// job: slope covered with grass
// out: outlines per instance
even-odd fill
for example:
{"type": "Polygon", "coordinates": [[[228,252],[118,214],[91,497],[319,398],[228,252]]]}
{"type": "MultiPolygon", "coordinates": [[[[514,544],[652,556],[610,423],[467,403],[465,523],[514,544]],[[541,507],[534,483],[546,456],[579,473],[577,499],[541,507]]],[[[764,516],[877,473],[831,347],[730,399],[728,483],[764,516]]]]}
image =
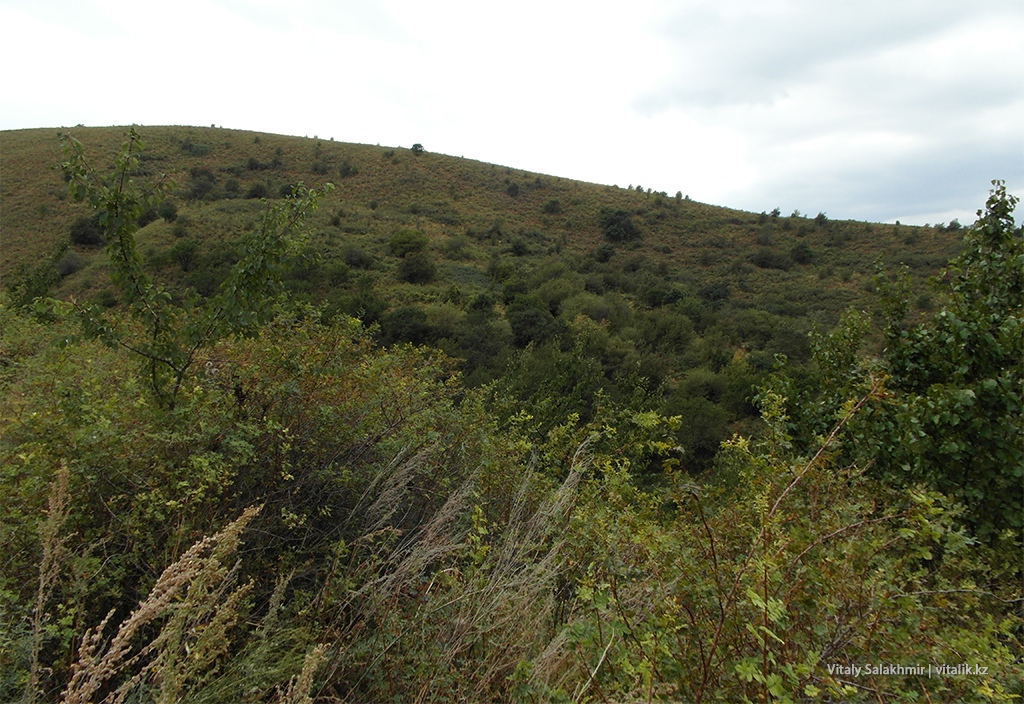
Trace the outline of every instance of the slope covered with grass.
{"type": "MultiPolygon", "coordinates": [[[[684,416],[692,426],[683,441],[694,469],[705,468],[723,438],[756,420],[751,391],[782,355],[797,366],[809,360],[808,331],[832,326],[847,307],[871,308],[876,264],[907,265],[917,312],[931,309],[928,281],[957,250],[959,234],[948,228],[915,228],[767,213],[753,214],[695,202],[684,196],[584,183],[408,148],[368,146],[213,128],[157,127],[142,129],[145,146],[134,179],[171,185],[162,210],[147,215],[136,238],[147,267],[177,295],[211,296],[239,256],[240,241],[296,183],[337,185],[306,223],[308,237],[285,284],[294,299],[319,306],[327,317],[349,315],[375,326],[379,342],[428,344],[460,359],[464,379],[472,386],[499,380],[519,402],[533,406],[539,429],[547,429],[573,411],[589,417],[605,397],[617,402],[643,395],[665,413],[684,416]]],[[[69,202],[60,172],[58,134],[52,129],[3,133],[3,270],[5,285],[22,302],[42,293],[117,306],[98,230],[86,206],[69,202]]],[[[124,135],[123,128],[72,129],[101,171],[124,135]]]]}
{"type": "MultiPolygon", "coordinates": [[[[724,281],[743,302],[772,294],[797,298],[839,289],[855,298],[876,257],[882,256],[889,266],[905,263],[923,277],[934,273],[955,251],[959,237],[946,229],[917,228],[740,212],[663,194],[579,182],[424,151],[351,144],[213,128],[157,127],[143,129],[146,145],[140,177],[164,174],[178,185],[173,200],[190,224],[184,231],[196,238],[202,251],[221,239],[236,236],[251,220],[257,197],[275,198],[296,181],[312,186],[331,181],[339,186],[312,225],[314,246],[328,259],[338,258],[349,248],[365,248],[386,270],[386,241],[400,228],[424,232],[439,260],[485,270],[495,255],[525,268],[556,252],[588,256],[609,243],[602,229],[603,213],[625,212],[634,222],[640,236],[614,251],[621,259],[642,259],[670,274],[670,280],[698,287],[724,281]]],[[[86,211],[67,202],[57,165],[60,157],[56,130],[23,130],[3,132],[3,258],[0,265],[5,273],[34,262],[68,236],[72,222],[86,211]]],[[[81,128],[71,131],[96,155],[110,154],[123,137],[124,128],[81,128]]],[[[174,242],[169,224],[158,220],[139,236],[156,251],[174,242]]]]}

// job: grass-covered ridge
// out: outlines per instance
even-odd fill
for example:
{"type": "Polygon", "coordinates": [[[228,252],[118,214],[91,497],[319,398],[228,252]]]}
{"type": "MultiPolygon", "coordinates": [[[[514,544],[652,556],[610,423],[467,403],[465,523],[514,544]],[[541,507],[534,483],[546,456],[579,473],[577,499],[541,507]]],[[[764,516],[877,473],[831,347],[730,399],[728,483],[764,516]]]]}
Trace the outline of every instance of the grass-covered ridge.
{"type": "MultiPolygon", "coordinates": [[[[154,127],[143,129],[146,147],[139,176],[164,174],[178,186],[171,199],[189,222],[183,235],[197,238],[201,248],[237,234],[252,217],[254,196],[276,197],[299,180],[313,187],[332,180],[338,187],[312,224],[315,247],[329,259],[339,259],[349,248],[363,248],[376,257],[387,255],[386,240],[403,227],[424,233],[440,260],[484,270],[496,254],[525,266],[559,251],[587,256],[609,242],[601,227],[608,213],[624,212],[637,226],[640,238],[622,243],[626,258],[645,258],[653,267],[666,267],[676,280],[694,285],[726,282],[740,301],[806,287],[822,292],[837,288],[855,295],[879,255],[891,266],[904,262],[923,275],[934,273],[955,251],[959,238],[952,230],[829,220],[825,217],[754,214],[694,202],[682,197],[586,183],[400,147],[378,147],[214,128],[154,127]]],[[[4,245],[0,266],[4,272],[35,262],[67,236],[75,219],[87,213],[67,201],[56,165],[60,156],[56,129],[3,132],[4,245]]],[[[96,155],[111,154],[123,137],[124,128],[81,128],[70,131],[96,155]]],[[[139,236],[155,253],[175,242],[170,222],[157,220],[139,236]]],[[[67,290],[81,291],[102,281],[66,281],[67,290]]],[[[451,277],[458,280],[461,267],[451,266],[451,277]]]]}

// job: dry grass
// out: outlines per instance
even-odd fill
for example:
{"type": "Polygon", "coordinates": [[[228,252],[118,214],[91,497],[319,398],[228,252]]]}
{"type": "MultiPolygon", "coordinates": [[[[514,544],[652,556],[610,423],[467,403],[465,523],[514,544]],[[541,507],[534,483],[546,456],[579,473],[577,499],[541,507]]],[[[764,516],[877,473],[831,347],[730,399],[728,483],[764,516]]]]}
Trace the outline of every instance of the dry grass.
{"type": "MultiPolygon", "coordinates": [[[[338,617],[329,628],[334,645],[324,674],[334,685],[330,695],[352,702],[400,697],[405,701],[488,701],[507,696],[520,663],[535,657],[557,632],[556,584],[563,567],[563,536],[581,479],[590,469],[586,442],[577,452],[563,483],[550,489],[530,466],[523,467],[504,518],[487,520],[475,501],[479,496],[472,477],[462,482],[421,526],[401,533],[379,519],[391,516],[413,498],[404,490],[419,461],[415,456],[397,460],[373,487],[373,500],[365,501],[366,534],[352,543],[349,576],[361,584],[339,601],[323,593],[318,602],[338,617]]],[[[564,654],[555,646],[548,659],[553,667],[563,665],[564,654]]]]}
{"type": "Polygon", "coordinates": [[[98,626],[87,631],[82,639],[69,682],[61,697],[64,704],[89,704],[98,700],[118,704],[144,683],[154,686],[158,691],[157,702],[180,702],[187,685],[203,676],[226,651],[229,644],[228,633],[241,614],[241,602],[250,585],[235,587],[237,565],[229,567],[226,562],[237,550],[242,532],[260,510],[251,506],[237,519],[215,535],[200,540],[163,571],[147,597],[119,626],[108,643],[103,636],[115,612],[111,610],[98,626]],[[144,645],[138,642],[154,622],[165,619],[157,635],[144,645]]]}
{"type": "Polygon", "coordinates": [[[313,648],[306,654],[300,674],[293,678],[284,692],[279,694],[278,704],[313,704],[311,693],[316,673],[325,661],[327,649],[326,644],[319,644],[313,648]]]}
{"type": "Polygon", "coordinates": [[[42,554],[40,562],[36,601],[32,617],[32,655],[28,682],[24,699],[31,704],[40,696],[40,682],[43,674],[40,659],[44,643],[44,625],[48,619],[47,607],[53,590],[57,583],[61,566],[67,554],[66,541],[71,536],[62,536],[61,532],[69,515],[71,499],[68,487],[69,475],[66,463],[61,462],[50,490],[47,513],[40,532],[42,554]]]}

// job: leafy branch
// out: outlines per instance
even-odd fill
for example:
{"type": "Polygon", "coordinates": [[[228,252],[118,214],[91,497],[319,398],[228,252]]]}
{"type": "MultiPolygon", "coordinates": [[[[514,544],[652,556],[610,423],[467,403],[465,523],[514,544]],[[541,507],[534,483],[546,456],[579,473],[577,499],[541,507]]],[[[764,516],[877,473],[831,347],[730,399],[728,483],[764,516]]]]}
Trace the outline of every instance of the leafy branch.
{"type": "Polygon", "coordinates": [[[136,128],[130,129],[117,154],[114,171],[105,177],[97,173],[86,157],[83,145],[67,133],[61,137],[63,158],[60,166],[69,183],[69,192],[76,201],[86,202],[97,211],[98,224],[104,229],[112,279],[136,326],[117,326],[99,306],[71,302],[70,307],[76,312],[86,336],[126,349],[141,359],[144,375],[159,404],[172,409],[182,385],[200,350],[230,335],[248,335],[270,319],[275,298],[282,293],[282,281],[302,241],[300,226],[306,216],[315,210],[322,196],[334,187],[327,183],[322,190],[310,189],[299,183],[282,203],[268,204],[258,229],[245,238],[242,256],[214,295],[202,305],[194,293],[175,303],[169,292],[144,271],[135,240],[140,216],[159,205],[171,183],[164,177],[146,189],[133,180],[144,146],[136,128]]]}

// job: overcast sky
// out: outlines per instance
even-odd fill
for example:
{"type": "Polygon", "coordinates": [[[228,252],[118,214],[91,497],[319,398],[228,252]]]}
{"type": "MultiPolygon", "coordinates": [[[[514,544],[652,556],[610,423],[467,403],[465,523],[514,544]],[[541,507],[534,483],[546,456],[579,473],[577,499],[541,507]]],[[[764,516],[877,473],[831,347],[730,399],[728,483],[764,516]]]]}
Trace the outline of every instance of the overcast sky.
{"type": "Polygon", "coordinates": [[[0,129],[86,125],[208,125],[391,146],[411,146],[573,179],[687,194],[696,200],[757,212],[774,208],[836,218],[908,223],[973,222],[994,178],[1002,178],[1018,196],[1024,191],[1024,5],[1020,0],[603,0],[483,0],[178,0],[167,4],[140,0],[0,0],[0,58],[4,66],[0,129]]]}

